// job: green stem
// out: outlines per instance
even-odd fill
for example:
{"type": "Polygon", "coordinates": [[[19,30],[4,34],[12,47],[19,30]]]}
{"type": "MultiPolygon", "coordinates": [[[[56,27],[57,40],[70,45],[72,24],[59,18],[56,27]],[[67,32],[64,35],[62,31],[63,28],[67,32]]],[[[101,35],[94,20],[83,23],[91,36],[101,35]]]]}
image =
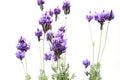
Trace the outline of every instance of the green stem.
{"type": "Polygon", "coordinates": [[[44,55],[44,48],[45,44],[44,46],[45,42],[45,34],[44,32],[43,41],[43,70],[45,73],[45,66],[44,55]]]}
{"type": "Polygon", "coordinates": [[[99,61],[99,59],[101,47],[102,35],[102,30],[100,30],[100,39],[99,48],[97,60],[97,64],[99,61]]]}
{"type": "MultiPolygon", "coordinates": [[[[65,15],[65,31],[67,28],[67,15],[65,15]]],[[[64,68],[66,65],[66,53],[64,53],[64,68]]],[[[65,32],[65,39],[67,37],[65,32]]]]}
{"type": "Polygon", "coordinates": [[[105,40],[103,48],[101,55],[100,60],[101,61],[103,54],[106,44],[107,40],[108,32],[108,30],[110,22],[109,20],[107,27],[105,36],[105,40]]]}
{"type": "Polygon", "coordinates": [[[25,57],[25,62],[26,68],[26,72],[28,75],[27,66],[27,61],[25,57]]]}
{"type": "Polygon", "coordinates": [[[92,54],[93,59],[92,62],[94,65],[94,44],[95,44],[93,40],[92,31],[90,26],[90,22],[89,24],[89,27],[90,33],[92,44],[92,50],[93,56],[92,54]]]}
{"type": "Polygon", "coordinates": [[[39,47],[40,55],[40,70],[42,67],[42,56],[41,51],[40,47],[41,49],[40,45],[40,41],[37,43],[39,43],[39,47]]]}
{"type": "Polygon", "coordinates": [[[23,70],[26,76],[26,72],[23,62],[21,61],[23,69],[23,70]]]}

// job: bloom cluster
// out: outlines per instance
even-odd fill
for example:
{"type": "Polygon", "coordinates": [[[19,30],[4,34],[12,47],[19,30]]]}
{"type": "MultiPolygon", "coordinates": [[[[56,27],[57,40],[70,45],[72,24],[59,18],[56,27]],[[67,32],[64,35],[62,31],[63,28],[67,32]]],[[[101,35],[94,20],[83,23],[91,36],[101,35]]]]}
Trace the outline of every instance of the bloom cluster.
{"type": "Polygon", "coordinates": [[[64,10],[64,14],[67,15],[70,13],[70,2],[68,1],[64,1],[63,4],[62,9],[64,10]]]}
{"type": "Polygon", "coordinates": [[[19,40],[18,41],[17,47],[16,47],[18,51],[16,53],[16,57],[21,60],[25,57],[25,53],[28,52],[26,51],[30,49],[30,44],[27,44],[25,39],[21,36],[19,40]]]}
{"type": "Polygon", "coordinates": [[[89,22],[93,19],[99,23],[100,23],[101,27],[100,28],[102,31],[103,27],[102,27],[105,21],[110,21],[114,19],[114,15],[112,10],[110,11],[105,12],[104,10],[100,13],[95,12],[95,14],[91,14],[91,11],[89,12],[90,14],[85,16],[87,17],[86,18],[88,21],[89,22]]]}
{"type": "Polygon", "coordinates": [[[50,14],[50,16],[47,12],[44,14],[43,15],[40,19],[39,22],[40,26],[41,24],[44,32],[45,33],[50,29],[51,29],[52,26],[51,25],[52,21],[51,16],[50,17],[51,13],[50,14]]]}
{"type": "Polygon", "coordinates": [[[53,57],[53,60],[56,61],[59,59],[60,59],[60,55],[64,53],[65,53],[66,49],[66,39],[64,38],[64,34],[65,30],[64,27],[60,27],[57,33],[56,34],[52,33],[51,32],[47,33],[47,40],[51,43],[50,48],[50,52],[51,50],[50,54],[45,54],[45,60],[51,60],[51,57],[53,57]],[[51,55],[51,53],[52,53],[52,54],[51,55]]]}

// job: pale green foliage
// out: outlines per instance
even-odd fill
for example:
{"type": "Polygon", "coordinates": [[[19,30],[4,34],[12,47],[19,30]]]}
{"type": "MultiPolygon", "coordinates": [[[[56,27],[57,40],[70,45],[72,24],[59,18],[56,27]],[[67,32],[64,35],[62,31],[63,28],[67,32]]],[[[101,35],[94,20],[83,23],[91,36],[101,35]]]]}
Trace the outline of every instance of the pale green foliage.
{"type": "Polygon", "coordinates": [[[90,80],[101,80],[100,69],[100,63],[96,63],[98,64],[94,64],[90,66],[90,71],[89,76],[90,74],[89,79],[90,80]]]}
{"type": "Polygon", "coordinates": [[[44,71],[42,70],[40,70],[39,80],[48,80],[47,76],[46,76],[44,71]]]}
{"type": "Polygon", "coordinates": [[[28,74],[26,74],[25,79],[26,80],[31,80],[31,76],[28,74]]]}
{"type": "Polygon", "coordinates": [[[60,65],[61,66],[52,66],[54,65],[51,66],[54,73],[52,75],[52,80],[73,80],[75,76],[75,74],[73,74],[70,78],[69,75],[69,63],[66,68],[63,64],[62,62],[60,65]]]}

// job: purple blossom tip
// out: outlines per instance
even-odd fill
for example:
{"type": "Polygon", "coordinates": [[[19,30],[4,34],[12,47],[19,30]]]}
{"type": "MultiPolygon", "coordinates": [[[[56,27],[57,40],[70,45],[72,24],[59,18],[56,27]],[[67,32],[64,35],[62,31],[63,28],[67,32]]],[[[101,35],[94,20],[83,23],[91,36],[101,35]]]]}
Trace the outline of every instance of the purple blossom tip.
{"type": "Polygon", "coordinates": [[[90,61],[87,59],[83,61],[83,65],[85,66],[86,69],[90,64],[90,61]]]}
{"type": "Polygon", "coordinates": [[[38,38],[38,41],[40,41],[40,37],[42,36],[42,30],[37,29],[37,32],[35,32],[35,36],[39,37],[38,38]]]}
{"type": "Polygon", "coordinates": [[[51,17],[53,16],[53,11],[50,9],[48,12],[51,17]]]}
{"type": "Polygon", "coordinates": [[[86,17],[86,18],[88,21],[89,23],[93,18],[93,14],[92,16],[90,11],[88,16],[87,14],[86,17]]]}
{"type": "Polygon", "coordinates": [[[65,31],[65,27],[63,26],[59,28],[59,32],[60,31],[64,33],[65,31]]]}
{"type": "Polygon", "coordinates": [[[54,14],[56,15],[60,14],[61,11],[59,7],[58,7],[54,9],[54,14]]]}
{"type": "Polygon", "coordinates": [[[17,49],[23,52],[25,52],[30,49],[30,44],[27,44],[24,38],[22,36],[18,41],[18,43],[16,47],[17,49]]]}
{"type": "Polygon", "coordinates": [[[44,4],[46,2],[43,0],[37,0],[37,3],[39,6],[44,4]]]}

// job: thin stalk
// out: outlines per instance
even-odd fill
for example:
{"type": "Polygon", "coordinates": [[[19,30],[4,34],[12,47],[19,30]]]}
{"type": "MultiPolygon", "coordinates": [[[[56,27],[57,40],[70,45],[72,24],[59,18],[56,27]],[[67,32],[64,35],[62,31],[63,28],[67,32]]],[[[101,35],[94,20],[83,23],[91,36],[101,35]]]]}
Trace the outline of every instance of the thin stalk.
{"type": "Polygon", "coordinates": [[[45,66],[44,55],[44,48],[45,44],[44,46],[45,42],[45,34],[44,32],[43,41],[43,70],[45,73],[45,66]]]}
{"type": "Polygon", "coordinates": [[[97,62],[98,64],[100,53],[101,47],[102,35],[102,30],[100,30],[100,38],[99,49],[98,53],[97,62]]]}
{"type": "Polygon", "coordinates": [[[40,70],[42,67],[42,56],[41,51],[40,47],[41,49],[40,45],[40,41],[37,43],[39,43],[39,47],[40,55],[40,70]]]}
{"type": "Polygon", "coordinates": [[[90,22],[89,24],[89,27],[90,33],[92,44],[92,50],[93,56],[92,54],[93,59],[92,62],[94,65],[94,46],[95,44],[93,40],[92,31],[90,26],[90,22]]]}
{"type": "Polygon", "coordinates": [[[104,51],[106,45],[108,33],[108,30],[110,22],[109,20],[107,27],[105,36],[105,40],[103,48],[101,55],[100,60],[101,61],[104,51]]]}
{"type": "Polygon", "coordinates": [[[23,62],[21,61],[23,69],[23,70],[26,76],[26,72],[23,62]]]}
{"type": "MultiPolygon", "coordinates": [[[[67,15],[65,15],[65,31],[67,28],[67,15]]],[[[66,53],[64,53],[64,68],[66,65],[66,53]]],[[[67,37],[65,32],[65,39],[67,37]]]]}
{"type": "Polygon", "coordinates": [[[27,66],[27,61],[25,57],[25,60],[26,72],[28,75],[27,66]]]}

